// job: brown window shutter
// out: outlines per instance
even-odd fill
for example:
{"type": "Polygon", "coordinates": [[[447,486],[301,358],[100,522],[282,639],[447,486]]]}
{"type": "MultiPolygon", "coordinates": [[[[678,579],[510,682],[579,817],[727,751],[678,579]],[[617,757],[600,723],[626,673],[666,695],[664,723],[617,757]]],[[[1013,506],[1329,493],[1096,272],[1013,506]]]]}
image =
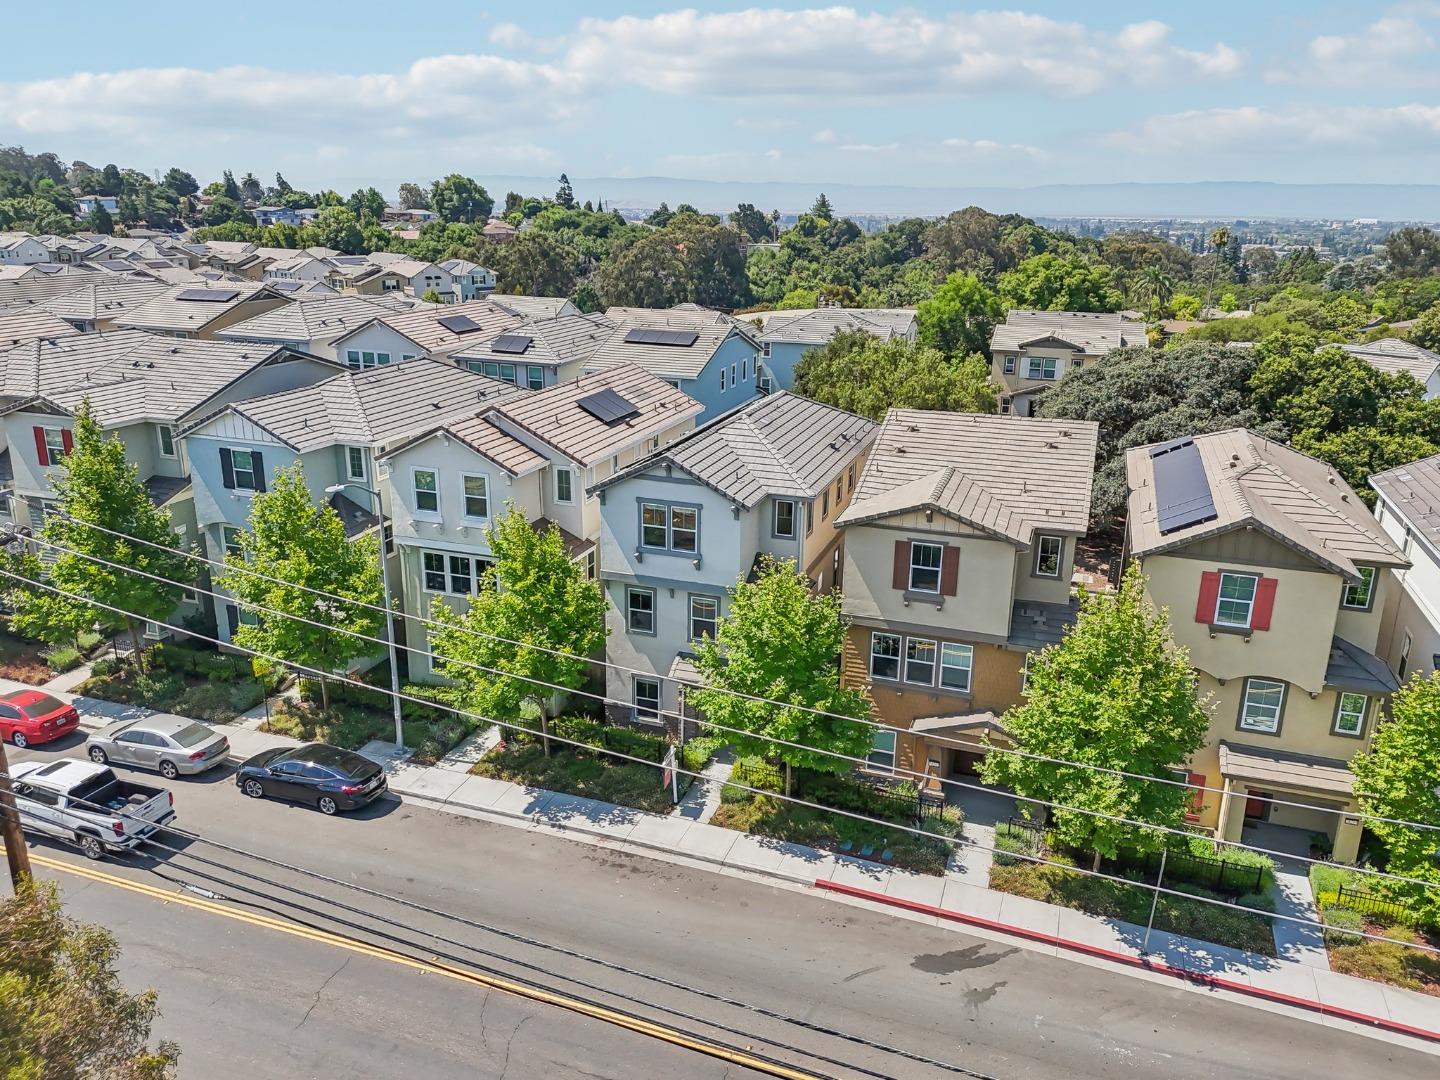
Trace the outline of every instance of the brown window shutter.
{"type": "Polygon", "coordinates": [[[908,589],[911,541],[906,540],[895,541],[894,550],[892,580],[892,587],[897,590],[903,590],[908,589]]]}
{"type": "Polygon", "coordinates": [[[960,557],[960,548],[948,545],[943,549],[940,586],[941,594],[945,596],[956,596],[958,589],[958,573],[960,557]]]}
{"type": "Polygon", "coordinates": [[[1278,579],[1270,577],[1261,577],[1257,583],[1251,623],[1251,629],[1258,631],[1268,631],[1271,625],[1278,579]]]}

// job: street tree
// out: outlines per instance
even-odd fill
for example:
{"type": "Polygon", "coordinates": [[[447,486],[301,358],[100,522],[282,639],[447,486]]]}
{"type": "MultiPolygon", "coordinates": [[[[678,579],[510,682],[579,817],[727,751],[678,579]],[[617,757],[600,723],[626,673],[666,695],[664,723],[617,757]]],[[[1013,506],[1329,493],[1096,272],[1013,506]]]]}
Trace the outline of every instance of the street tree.
{"type": "Polygon", "coordinates": [[[439,625],[431,631],[431,647],[437,670],[461,686],[467,708],[503,723],[518,719],[523,702],[537,709],[544,753],[550,755],[549,720],[557,686],[576,690],[585,683],[590,657],[600,653],[605,641],[605,601],[598,585],[586,577],[584,568],[572,560],[555,525],[538,532],[513,505],[486,531],[494,560],[465,611],[458,613],[437,597],[431,615],[439,625]]]}
{"type": "Polygon", "coordinates": [[[1205,745],[1210,722],[1185,651],[1173,644],[1166,611],[1156,611],[1145,595],[1145,577],[1132,565],[1115,594],[1083,594],[1077,622],[1060,643],[1030,657],[1024,703],[1007,711],[1002,722],[1021,754],[988,753],[981,770],[986,783],[1008,786],[1022,799],[1063,804],[1073,810],[1051,809],[1049,822],[1063,845],[1093,852],[1092,869],[1099,869],[1101,857],[1115,858],[1120,847],[1154,851],[1164,842],[1162,833],[1075,811],[1084,810],[1168,828],[1182,828],[1194,793],[1154,779],[1173,780],[1174,770],[1205,745]],[[1083,766],[1096,766],[1133,775],[1123,776],[1083,766]]]}
{"type": "MultiPolygon", "coordinates": [[[[378,561],[379,531],[365,537],[348,538],[340,515],[328,503],[316,505],[309,490],[301,464],[277,472],[272,482],[252,499],[247,529],[241,532],[239,553],[229,555],[220,583],[236,600],[239,610],[254,613],[254,623],[239,622],[231,633],[236,645],[322,672],[342,671],[351,661],[375,654],[381,647],[364,639],[382,636],[383,618],[372,606],[383,603],[378,561]]],[[[320,677],[321,707],[329,709],[328,680],[320,677]]]]}
{"type": "Polygon", "coordinates": [[[432,182],[430,194],[431,209],[445,222],[483,223],[487,220],[493,207],[493,201],[484,187],[474,180],[459,174],[451,174],[442,179],[432,182]]]}
{"type": "Polygon", "coordinates": [[[718,620],[715,638],[704,637],[695,646],[695,662],[703,686],[690,691],[687,699],[741,755],[757,755],[784,763],[785,794],[793,793],[795,768],[842,774],[855,768],[852,759],[865,757],[871,746],[871,729],[860,721],[869,715],[869,701],[862,691],[840,685],[839,658],[845,633],[838,594],[815,595],[793,562],[765,558],[754,581],[740,580],[730,591],[728,612],[718,620]],[[776,738],[800,745],[782,745],[776,738]]]}
{"type": "Polygon", "coordinates": [[[889,407],[989,413],[995,411],[995,391],[989,379],[989,363],[977,355],[953,361],[932,347],[898,338],[883,342],[862,331],[842,331],[823,346],[805,352],[795,369],[795,391],[809,398],[874,419],[882,418],[889,407]]]}
{"type": "Polygon", "coordinates": [[[957,271],[948,276],[929,298],[919,304],[916,312],[921,342],[938,350],[947,356],[958,358],[988,350],[990,337],[995,325],[1004,316],[1004,308],[997,294],[972,273],[957,271]]]}

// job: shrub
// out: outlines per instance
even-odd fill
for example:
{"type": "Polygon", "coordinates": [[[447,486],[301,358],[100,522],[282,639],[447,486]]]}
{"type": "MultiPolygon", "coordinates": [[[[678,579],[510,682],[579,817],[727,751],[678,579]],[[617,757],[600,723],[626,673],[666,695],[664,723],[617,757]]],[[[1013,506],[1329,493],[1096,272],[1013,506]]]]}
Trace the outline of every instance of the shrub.
{"type": "Polygon", "coordinates": [[[214,722],[222,722],[232,719],[237,715],[230,688],[220,683],[205,683],[187,688],[176,697],[172,707],[175,712],[181,715],[214,722]]]}
{"type": "Polygon", "coordinates": [[[107,679],[115,676],[123,671],[128,669],[130,665],[125,661],[111,656],[98,659],[92,666],[92,680],[107,679]]]}
{"type": "Polygon", "coordinates": [[[717,751],[726,745],[724,738],[719,736],[705,736],[689,740],[681,749],[680,757],[682,767],[689,772],[698,773],[704,770],[712,760],[717,751]]]}
{"type": "Polygon", "coordinates": [[[43,651],[41,654],[47,665],[55,672],[62,673],[72,670],[80,665],[83,659],[82,653],[72,645],[62,645],[43,651]]]}
{"type": "MultiPolygon", "coordinates": [[[[758,757],[746,757],[738,759],[732,769],[731,779],[737,784],[764,791],[779,792],[783,790],[783,776],[777,768],[758,757]]],[[[752,793],[727,787],[726,791],[733,791],[738,798],[743,799],[752,797],[752,793]]]]}
{"type": "Polygon", "coordinates": [[[1366,941],[1358,932],[1365,930],[1365,919],[1359,912],[1343,907],[1331,907],[1322,913],[1322,921],[1324,925],[1324,941],[1327,946],[1353,945],[1366,941]]]}
{"type": "Polygon", "coordinates": [[[994,840],[994,863],[1001,866],[1010,866],[1030,862],[1030,860],[1016,858],[1017,855],[1038,855],[1038,836],[1034,831],[1006,823],[996,825],[994,840]]]}

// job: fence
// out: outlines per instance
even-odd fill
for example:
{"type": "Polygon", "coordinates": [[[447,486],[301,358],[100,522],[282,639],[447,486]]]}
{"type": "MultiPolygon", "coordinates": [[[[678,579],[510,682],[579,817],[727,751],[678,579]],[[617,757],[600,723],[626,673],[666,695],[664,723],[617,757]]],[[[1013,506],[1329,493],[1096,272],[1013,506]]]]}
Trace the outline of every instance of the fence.
{"type": "Polygon", "coordinates": [[[1411,914],[1404,905],[1375,896],[1365,891],[1342,885],[1338,890],[1334,906],[1348,908],[1357,912],[1400,923],[1408,923],[1412,918],[1411,914]]]}
{"type": "MultiPolygon", "coordinates": [[[[1243,865],[1172,849],[1165,856],[1165,874],[1167,879],[1177,879],[1212,888],[1217,891],[1239,895],[1264,892],[1264,868],[1252,865],[1243,865]]],[[[1116,862],[1123,866],[1141,870],[1152,876],[1158,873],[1161,860],[1161,852],[1155,851],[1143,854],[1122,849],[1116,862]]]]}

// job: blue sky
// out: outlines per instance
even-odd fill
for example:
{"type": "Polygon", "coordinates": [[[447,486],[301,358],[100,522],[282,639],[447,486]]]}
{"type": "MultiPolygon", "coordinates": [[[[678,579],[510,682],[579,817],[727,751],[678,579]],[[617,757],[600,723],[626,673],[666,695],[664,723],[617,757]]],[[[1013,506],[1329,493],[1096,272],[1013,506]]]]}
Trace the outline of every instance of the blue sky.
{"type": "Polygon", "coordinates": [[[674,2],[404,5],[357,0],[342,5],[191,6],[150,20],[81,0],[63,5],[26,4],[6,13],[7,39],[36,48],[11,48],[0,81],[0,140],[75,159],[163,169],[177,163],[207,180],[226,167],[267,177],[278,168],[298,187],[380,185],[456,171],[485,175],[645,176],[960,186],[1225,179],[1333,182],[1432,182],[1440,159],[1440,0],[1365,7],[1280,0],[1194,4],[1103,4],[773,6],[688,8],[674,2]]]}

